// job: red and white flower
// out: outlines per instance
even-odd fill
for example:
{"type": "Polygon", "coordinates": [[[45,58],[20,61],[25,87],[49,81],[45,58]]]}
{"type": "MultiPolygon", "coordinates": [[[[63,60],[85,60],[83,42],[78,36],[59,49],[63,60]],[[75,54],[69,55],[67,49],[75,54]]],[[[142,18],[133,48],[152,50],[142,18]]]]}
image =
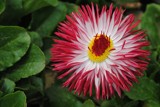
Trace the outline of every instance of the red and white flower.
{"type": "Polygon", "coordinates": [[[141,30],[133,30],[139,23],[140,21],[134,22],[134,16],[133,14],[123,17],[124,10],[117,8],[116,7],[114,11],[112,3],[109,8],[103,6],[101,12],[96,4],[96,8],[93,4],[91,5],[81,6],[77,12],[73,12],[70,16],[66,16],[67,20],[61,23],[58,30],[55,34],[61,38],[61,40],[55,39],[52,49],[51,48],[52,56],[51,61],[53,62],[54,70],[61,72],[60,79],[66,76],[69,78],[64,82],[63,86],[69,87],[69,90],[75,90],[78,94],[82,94],[85,96],[88,92],[91,97],[94,89],[95,91],[97,99],[103,98],[103,99],[112,97],[115,91],[121,96],[121,90],[129,91],[130,87],[132,83],[137,81],[136,76],[141,76],[144,70],[146,69],[149,52],[141,48],[150,44],[143,38],[147,35],[141,30]]]}

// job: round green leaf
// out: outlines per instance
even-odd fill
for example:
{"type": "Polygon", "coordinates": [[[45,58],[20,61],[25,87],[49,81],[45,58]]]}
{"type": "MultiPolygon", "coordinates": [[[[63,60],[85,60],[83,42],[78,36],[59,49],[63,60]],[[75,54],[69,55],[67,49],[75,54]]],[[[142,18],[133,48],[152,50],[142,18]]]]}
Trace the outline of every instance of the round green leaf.
{"type": "Polygon", "coordinates": [[[26,104],[26,97],[24,93],[25,92],[19,91],[17,91],[17,92],[5,95],[4,97],[0,98],[0,107],[27,107],[26,104]]]}
{"type": "Polygon", "coordinates": [[[0,90],[5,94],[11,93],[14,92],[15,84],[14,82],[6,78],[2,80],[0,86],[0,90]]]}
{"type": "Polygon", "coordinates": [[[31,38],[31,42],[36,45],[40,47],[42,47],[43,43],[42,39],[38,33],[36,32],[35,32],[31,31],[33,32],[28,32],[28,34],[29,34],[31,38]]]}
{"type": "Polygon", "coordinates": [[[4,70],[6,68],[11,66],[21,58],[27,51],[29,47],[30,43],[30,38],[25,29],[21,28],[22,27],[10,26],[0,26],[0,71],[4,70]]]}
{"type": "Polygon", "coordinates": [[[20,80],[22,78],[26,78],[28,77],[39,73],[44,69],[45,65],[45,57],[43,53],[39,47],[35,45],[32,45],[27,53],[19,63],[17,63],[12,69],[11,67],[11,72],[9,72],[6,76],[11,79],[11,80],[16,81],[20,80]]]}

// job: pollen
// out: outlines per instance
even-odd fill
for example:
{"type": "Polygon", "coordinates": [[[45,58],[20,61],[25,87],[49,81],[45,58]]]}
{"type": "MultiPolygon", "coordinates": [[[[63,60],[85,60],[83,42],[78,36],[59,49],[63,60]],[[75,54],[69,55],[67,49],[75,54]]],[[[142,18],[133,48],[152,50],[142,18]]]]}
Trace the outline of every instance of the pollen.
{"type": "Polygon", "coordinates": [[[111,39],[107,36],[103,34],[97,34],[91,41],[88,46],[88,56],[91,61],[96,62],[101,62],[105,60],[107,57],[108,59],[108,55],[109,55],[111,50],[113,50],[113,43],[111,39]]]}

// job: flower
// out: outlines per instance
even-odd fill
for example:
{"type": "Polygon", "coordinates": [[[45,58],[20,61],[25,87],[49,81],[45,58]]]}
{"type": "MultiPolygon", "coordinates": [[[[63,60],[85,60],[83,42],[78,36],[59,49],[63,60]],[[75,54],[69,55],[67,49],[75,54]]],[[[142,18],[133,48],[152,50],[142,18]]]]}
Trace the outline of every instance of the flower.
{"type": "Polygon", "coordinates": [[[92,96],[93,92],[91,91],[95,91],[96,98],[98,99],[102,98],[103,99],[112,97],[116,91],[120,97],[122,90],[129,91],[131,86],[132,86],[133,82],[137,82],[137,76],[141,76],[146,68],[148,64],[148,58],[149,52],[141,48],[150,44],[145,39],[146,34],[141,30],[133,30],[139,23],[141,21],[134,22],[134,15],[132,14],[123,17],[124,10],[117,8],[113,9],[113,4],[110,5],[109,10],[105,5],[100,12],[97,4],[95,8],[93,4],[90,6],[88,5],[84,6],[82,5],[77,12],[72,12],[71,16],[66,16],[67,20],[61,23],[60,24],[58,30],[55,34],[62,39],[61,40],[57,39],[54,40],[55,43],[51,49],[52,56],[51,60],[53,63],[54,69],[62,74],[57,78],[61,79],[67,76],[68,78],[63,85],[65,87],[69,87],[69,90],[73,90],[80,95],[81,94],[85,95],[88,94],[92,96]]]}

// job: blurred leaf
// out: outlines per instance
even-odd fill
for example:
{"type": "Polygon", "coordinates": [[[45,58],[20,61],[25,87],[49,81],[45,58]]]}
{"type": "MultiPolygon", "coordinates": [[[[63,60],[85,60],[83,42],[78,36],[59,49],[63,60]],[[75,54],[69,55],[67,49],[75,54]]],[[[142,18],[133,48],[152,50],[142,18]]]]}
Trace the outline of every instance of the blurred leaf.
{"type": "Polygon", "coordinates": [[[50,63],[51,53],[50,49],[45,49],[44,53],[46,58],[46,64],[50,63]]]}
{"type": "Polygon", "coordinates": [[[5,96],[0,98],[0,107],[27,107],[26,102],[26,97],[24,93],[25,92],[19,91],[17,91],[17,92],[5,95],[5,96]]]}
{"type": "Polygon", "coordinates": [[[95,107],[94,102],[93,104],[92,100],[89,99],[85,101],[82,107],[95,107]]]}
{"type": "Polygon", "coordinates": [[[11,69],[11,72],[6,75],[7,77],[14,81],[17,81],[22,78],[26,78],[28,77],[39,73],[44,69],[45,65],[45,58],[43,53],[39,47],[35,45],[32,45],[27,53],[23,59],[15,66],[11,69]]]}
{"type": "Polygon", "coordinates": [[[0,86],[0,90],[5,94],[11,93],[14,92],[15,84],[14,82],[6,78],[2,80],[1,81],[0,86]]]}
{"type": "Polygon", "coordinates": [[[44,1],[53,6],[57,6],[58,4],[58,0],[44,0],[44,1]]]}
{"type": "Polygon", "coordinates": [[[123,3],[127,3],[134,2],[138,2],[140,0],[112,0],[114,1],[122,4],[123,3]]]}
{"type": "Polygon", "coordinates": [[[17,83],[19,83],[16,87],[16,89],[20,89],[24,91],[26,95],[27,99],[27,103],[30,104],[35,103],[42,104],[43,102],[42,100],[44,96],[44,87],[42,78],[36,76],[32,76],[26,79],[24,79],[19,82],[17,83]]]}
{"type": "Polygon", "coordinates": [[[127,98],[128,97],[121,96],[121,99],[119,96],[115,96],[115,97],[110,98],[112,99],[107,99],[102,102],[100,107],[138,107],[136,106],[140,103],[137,101],[133,101],[127,98]]]}
{"type": "Polygon", "coordinates": [[[46,64],[48,64],[50,62],[51,54],[50,50],[52,46],[53,42],[53,38],[51,37],[45,37],[43,40],[43,42],[44,44],[42,49],[45,55],[46,59],[46,64]]]}
{"type": "MultiPolygon", "coordinates": [[[[149,77],[153,79],[157,73],[160,69],[160,64],[157,58],[159,57],[159,54],[157,50],[156,51],[152,51],[152,54],[150,56],[150,60],[151,58],[150,63],[148,66],[147,73],[150,73],[147,75],[151,76],[149,77]]],[[[159,48],[160,50],[160,47],[158,47],[159,48]]]]}
{"type": "Polygon", "coordinates": [[[152,51],[152,55],[151,53],[150,58],[155,64],[157,61],[158,51],[152,51]]]}
{"type": "Polygon", "coordinates": [[[160,107],[160,101],[150,100],[149,100],[145,102],[143,107],[160,107]]]}
{"type": "Polygon", "coordinates": [[[29,80],[28,83],[24,84],[23,83],[23,88],[27,88],[29,92],[27,93],[29,94],[33,94],[39,92],[43,95],[44,94],[43,91],[44,91],[43,88],[43,82],[42,78],[36,77],[34,76],[28,79],[29,80]]]}
{"type": "Polygon", "coordinates": [[[36,45],[40,47],[42,47],[43,43],[42,39],[38,33],[36,32],[28,32],[31,38],[31,42],[36,45]]]}
{"type": "Polygon", "coordinates": [[[154,82],[155,81],[148,79],[150,78],[144,77],[139,79],[139,83],[135,83],[131,89],[130,92],[125,92],[125,93],[130,99],[137,100],[143,100],[141,101],[152,99],[159,99],[159,90],[160,86],[154,82]]]}
{"type": "Polygon", "coordinates": [[[44,94],[43,91],[44,93],[43,86],[43,82],[42,78],[36,77],[32,77],[30,80],[31,86],[32,84],[32,89],[39,91],[42,95],[44,94]]]}
{"type": "Polygon", "coordinates": [[[107,100],[102,102],[100,107],[116,107],[115,104],[116,103],[112,100],[107,100]]]}
{"type": "Polygon", "coordinates": [[[49,103],[46,103],[50,105],[46,105],[46,107],[83,107],[80,101],[79,101],[74,97],[76,96],[74,96],[69,92],[65,90],[65,89],[58,86],[54,84],[54,85],[46,90],[46,94],[49,99],[49,103]]]}
{"type": "Polygon", "coordinates": [[[137,101],[129,101],[131,102],[126,102],[126,104],[122,107],[138,107],[139,102],[137,101]]]}
{"type": "Polygon", "coordinates": [[[88,2],[99,3],[99,0],[88,0],[90,1],[88,2]]]}
{"type": "Polygon", "coordinates": [[[53,6],[55,6],[59,3],[58,2],[57,0],[23,0],[23,7],[25,11],[26,14],[33,12],[43,7],[45,7],[49,5],[49,4],[53,6]]]}
{"type": "Polygon", "coordinates": [[[22,28],[17,26],[18,27],[14,26],[0,26],[0,57],[1,55],[0,60],[0,71],[4,70],[6,68],[11,66],[21,58],[27,51],[29,47],[30,43],[30,38],[26,31],[22,28]]]}
{"type": "Polygon", "coordinates": [[[5,9],[5,0],[0,0],[0,15],[5,9]]]}
{"type": "Polygon", "coordinates": [[[39,9],[48,5],[44,0],[21,0],[24,2],[22,2],[24,10],[26,13],[30,13],[39,9]]]}
{"type": "Polygon", "coordinates": [[[56,80],[57,73],[55,72],[53,72],[52,68],[49,68],[45,69],[44,75],[44,79],[45,89],[46,89],[52,86],[56,80]]]}
{"type": "Polygon", "coordinates": [[[2,93],[4,92],[0,91],[0,97],[4,94],[2,93]]]}
{"type": "Polygon", "coordinates": [[[146,6],[148,7],[147,8],[142,18],[142,22],[141,25],[143,29],[147,30],[147,31],[149,38],[150,41],[152,46],[153,46],[153,48],[157,47],[159,45],[160,37],[160,27],[159,29],[160,23],[160,19],[159,21],[160,17],[160,5],[156,4],[150,4],[146,6]]]}
{"type": "Polygon", "coordinates": [[[70,3],[65,3],[65,4],[67,8],[67,14],[70,14],[75,11],[78,11],[78,5],[77,5],[70,3]]]}
{"type": "Polygon", "coordinates": [[[1,25],[15,25],[19,22],[21,17],[25,14],[23,10],[22,1],[23,0],[6,0],[6,6],[5,10],[0,16],[0,21],[1,25]]]}
{"type": "Polygon", "coordinates": [[[2,12],[4,9],[4,5],[3,1],[5,0],[2,1],[2,0],[0,2],[0,13],[1,13],[3,14],[0,17],[0,21],[1,25],[17,25],[20,21],[22,17],[23,16],[24,16],[37,10],[47,6],[55,6],[59,3],[58,2],[57,0],[6,0],[6,8],[4,12],[2,13],[2,12]]]}
{"type": "Polygon", "coordinates": [[[56,8],[52,7],[47,7],[39,10],[33,13],[31,25],[31,29],[34,30],[35,30],[39,33],[41,37],[46,37],[51,35],[53,31],[56,27],[58,23],[64,19],[67,11],[67,9],[64,3],[59,3],[58,6],[54,7],[56,8]]]}

